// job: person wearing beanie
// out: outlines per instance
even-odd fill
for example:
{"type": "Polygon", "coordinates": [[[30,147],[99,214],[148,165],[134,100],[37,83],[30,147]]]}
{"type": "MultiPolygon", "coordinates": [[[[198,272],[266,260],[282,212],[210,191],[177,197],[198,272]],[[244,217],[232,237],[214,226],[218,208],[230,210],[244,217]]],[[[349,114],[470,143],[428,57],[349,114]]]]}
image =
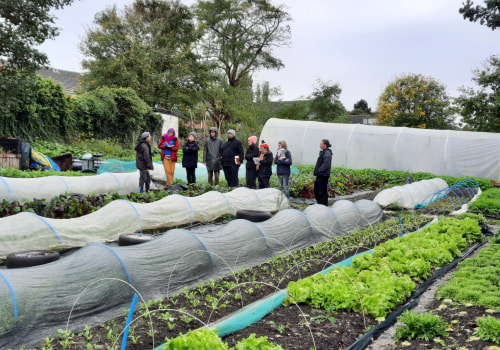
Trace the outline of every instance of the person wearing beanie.
{"type": "Polygon", "coordinates": [[[248,188],[255,189],[257,188],[256,181],[257,177],[256,158],[258,158],[260,154],[260,151],[257,144],[257,136],[250,136],[248,139],[248,147],[245,154],[246,166],[246,185],[248,188]]]}
{"type": "Polygon", "coordinates": [[[322,139],[320,143],[320,148],[321,150],[314,169],[313,174],[316,178],[314,184],[314,192],[315,198],[318,203],[323,205],[328,206],[328,183],[331,172],[331,164],[333,155],[330,142],[326,139],[322,139]]]}
{"type": "Polygon", "coordinates": [[[222,167],[221,163],[223,140],[217,136],[217,127],[209,127],[209,136],[206,140],[203,152],[203,163],[207,166],[208,179],[208,183],[212,186],[219,186],[219,181],[220,171],[222,167]]]}
{"type": "Polygon", "coordinates": [[[222,146],[222,151],[221,162],[224,173],[227,183],[229,187],[238,187],[239,185],[238,173],[240,165],[243,162],[244,152],[243,146],[240,140],[235,137],[236,133],[234,130],[230,129],[227,133],[228,139],[222,146]]]}
{"type": "Polygon", "coordinates": [[[198,156],[199,146],[195,139],[196,137],[196,132],[191,132],[188,137],[187,141],[183,145],[182,150],[183,148],[183,153],[182,166],[186,169],[187,181],[188,185],[196,183],[196,170],[198,162],[198,156]]]}
{"type": "Polygon", "coordinates": [[[260,147],[260,154],[258,158],[257,171],[257,175],[259,183],[259,189],[266,188],[270,188],[270,183],[269,185],[271,174],[272,176],[272,171],[273,155],[269,148],[268,144],[263,141],[262,139],[260,147]]]}
{"type": "Polygon", "coordinates": [[[158,147],[162,150],[161,157],[166,175],[166,184],[167,188],[170,187],[174,179],[175,165],[177,161],[177,154],[179,146],[180,146],[178,138],[176,137],[174,128],[169,128],[166,134],[161,137],[158,147]]]}
{"type": "Polygon", "coordinates": [[[280,189],[285,195],[289,199],[289,176],[290,178],[292,159],[291,154],[287,148],[287,143],[283,140],[278,142],[278,149],[275,156],[274,161],[276,165],[276,173],[278,178],[280,189]]]}
{"type": "Polygon", "coordinates": [[[138,143],[134,149],[136,152],[136,166],[140,173],[139,182],[139,193],[145,192],[149,192],[150,188],[151,178],[149,171],[154,169],[152,158],[151,147],[149,143],[151,139],[151,136],[149,132],[143,132],[138,143]]]}

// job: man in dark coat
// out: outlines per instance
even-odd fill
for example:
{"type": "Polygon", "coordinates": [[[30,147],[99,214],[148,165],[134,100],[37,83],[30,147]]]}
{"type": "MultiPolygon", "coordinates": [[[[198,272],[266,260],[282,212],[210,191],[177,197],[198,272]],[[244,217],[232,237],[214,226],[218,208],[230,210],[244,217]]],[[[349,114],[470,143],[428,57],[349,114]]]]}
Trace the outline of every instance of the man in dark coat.
{"type": "Polygon", "coordinates": [[[331,166],[333,154],[331,148],[330,150],[331,145],[328,139],[323,139],[320,143],[320,151],[313,174],[316,178],[314,185],[314,192],[315,198],[318,203],[323,205],[328,206],[328,183],[331,172],[331,166]]]}
{"type": "Polygon", "coordinates": [[[213,186],[213,185],[218,186],[219,182],[219,175],[222,168],[221,164],[222,148],[224,141],[217,136],[217,128],[211,126],[209,130],[210,134],[210,137],[206,139],[204,148],[203,153],[203,162],[206,166],[208,175],[208,183],[213,186]]]}
{"type": "Polygon", "coordinates": [[[153,165],[151,149],[149,142],[151,139],[150,133],[146,131],[141,136],[141,138],[138,143],[134,149],[136,152],[136,168],[140,170],[139,187],[139,193],[144,192],[149,192],[150,188],[151,178],[149,170],[153,170],[154,166],[153,165]]]}
{"type": "Polygon", "coordinates": [[[238,173],[240,165],[242,164],[244,157],[244,151],[243,146],[240,140],[235,137],[235,131],[231,129],[232,130],[228,130],[228,140],[223,144],[222,149],[222,153],[221,162],[226,180],[229,187],[238,187],[239,185],[238,173]]]}

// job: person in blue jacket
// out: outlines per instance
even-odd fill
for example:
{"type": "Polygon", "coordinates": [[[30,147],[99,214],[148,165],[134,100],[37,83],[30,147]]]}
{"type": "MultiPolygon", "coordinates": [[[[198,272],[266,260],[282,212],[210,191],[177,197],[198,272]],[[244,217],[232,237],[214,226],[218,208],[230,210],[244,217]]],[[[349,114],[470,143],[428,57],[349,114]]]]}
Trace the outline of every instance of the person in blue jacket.
{"type": "Polygon", "coordinates": [[[183,145],[182,150],[183,148],[183,153],[182,166],[186,169],[187,181],[188,184],[196,184],[196,170],[198,162],[198,156],[199,146],[196,140],[196,132],[192,131],[189,135],[187,141],[183,145]]]}
{"type": "Polygon", "coordinates": [[[278,177],[279,186],[281,191],[289,198],[289,179],[291,171],[292,158],[290,152],[287,148],[287,143],[283,140],[278,142],[278,150],[276,151],[276,155],[274,159],[274,163],[276,164],[276,173],[278,177]]]}
{"type": "Polygon", "coordinates": [[[328,183],[331,172],[331,164],[333,155],[330,142],[326,139],[322,139],[320,143],[320,148],[321,150],[318,157],[313,174],[316,178],[314,185],[314,192],[315,198],[318,204],[322,204],[328,207],[328,183]]]}

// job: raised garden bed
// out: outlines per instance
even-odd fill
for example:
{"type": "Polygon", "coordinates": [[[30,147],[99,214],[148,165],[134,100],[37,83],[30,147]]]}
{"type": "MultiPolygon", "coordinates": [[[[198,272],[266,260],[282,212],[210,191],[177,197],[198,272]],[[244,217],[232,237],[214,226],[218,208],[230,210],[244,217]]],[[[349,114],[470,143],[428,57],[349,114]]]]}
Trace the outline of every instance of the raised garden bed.
{"type": "MultiPolygon", "coordinates": [[[[287,283],[317,272],[332,264],[369,248],[390,238],[398,236],[400,228],[398,217],[363,230],[287,255],[276,258],[267,263],[248,270],[237,271],[235,276],[231,276],[205,284],[164,299],[151,301],[147,304],[152,320],[152,327],[148,325],[150,321],[145,304],[133,316],[134,322],[131,327],[127,349],[152,349],[154,336],[154,345],[158,346],[165,341],[165,337],[174,338],[180,333],[186,333],[190,329],[195,329],[228,315],[253,302],[286,287],[287,283]]],[[[85,348],[87,343],[94,345],[110,346],[114,343],[117,347],[121,341],[119,337],[124,328],[125,316],[96,328],[87,330],[78,335],[60,333],[60,339],[53,339],[50,343],[54,349],[63,349],[61,342],[72,341],[75,349],[85,348]]],[[[411,215],[403,215],[404,232],[412,232],[430,219],[411,215]]],[[[349,342],[358,336],[351,334],[345,339],[349,342]]],[[[359,329],[364,330],[370,322],[359,329]]]]}

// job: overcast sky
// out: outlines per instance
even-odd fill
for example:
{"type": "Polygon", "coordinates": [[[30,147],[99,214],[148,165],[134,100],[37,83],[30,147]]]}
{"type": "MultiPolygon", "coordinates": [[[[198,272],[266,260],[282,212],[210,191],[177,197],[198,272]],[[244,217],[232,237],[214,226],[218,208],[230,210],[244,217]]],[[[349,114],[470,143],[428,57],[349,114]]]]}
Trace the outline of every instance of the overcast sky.
{"type": "MultiPolygon", "coordinates": [[[[365,99],[371,108],[375,111],[378,98],[387,84],[403,74],[412,73],[433,77],[445,85],[450,96],[457,96],[459,86],[476,87],[472,80],[472,71],[482,67],[487,58],[499,53],[500,30],[494,31],[482,25],[464,20],[458,12],[463,0],[274,0],[274,4],[285,3],[292,18],[291,26],[292,32],[291,45],[275,50],[275,55],[284,61],[285,67],[278,71],[259,71],[254,76],[255,83],[269,82],[271,87],[279,87],[283,93],[272,100],[293,100],[306,97],[311,94],[318,79],[327,82],[338,83],[343,91],[339,99],[349,111],[359,99],[365,99]]],[[[76,0],[72,5],[54,13],[57,17],[56,26],[60,28],[60,35],[54,40],[48,41],[41,46],[41,51],[47,53],[52,67],[67,70],[82,71],[80,63],[82,59],[78,46],[92,22],[95,14],[114,4],[121,8],[126,4],[131,4],[134,0],[76,0]]],[[[182,0],[187,5],[193,4],[195,0],[182,0]]],[[[476,4],[484,4],[483,0],[476,0],[476,4]]]]}

